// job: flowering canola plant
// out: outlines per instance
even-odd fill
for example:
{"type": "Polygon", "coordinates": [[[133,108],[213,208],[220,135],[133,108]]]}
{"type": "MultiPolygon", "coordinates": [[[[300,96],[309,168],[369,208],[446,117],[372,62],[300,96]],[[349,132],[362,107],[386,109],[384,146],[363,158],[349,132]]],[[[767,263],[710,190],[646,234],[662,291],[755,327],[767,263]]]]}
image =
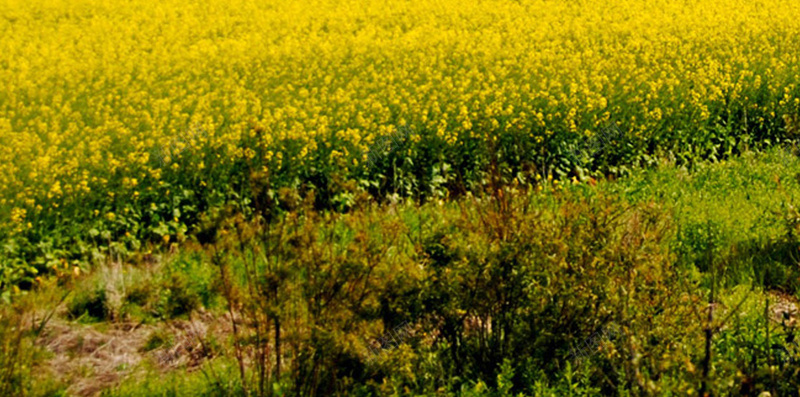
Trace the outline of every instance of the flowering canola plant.
{"type": "MultiPolygon", "coordinates": [[[[627,132],[632,162],[661,152],[679,157],[707,145],[706,155],[730,145],[779,141],[797,131],[800,64],[800,3],[782,0],[745,1],[741,0],[590,0],[575,2],[490,0],[344,1],[162,0],[0,0],[0,237],[53,247],[95,239],[135,241],[150,235],[175,236],[215,202],[230,200],[249,186],[250,204],[260,199],[251,181],[258,175],[266,186],[300,188],[312,180],[336,194],[335,179],[381,178],[369,170],[368,155],[372,143],[404,126],[411,132],[405,156],[425,156],[460,171],[496,152],[513,168],[531,162],[541,174],[565,146],[593,136],[611,121],[627,132]],[[87,237],[54,237],[58,230],[86,224],[87,237]]],[[[25,260],[54,256],[43,248],[30,248],[25,260]]],[[[55,256],[77,256],[72,250],[55,256]]]]}

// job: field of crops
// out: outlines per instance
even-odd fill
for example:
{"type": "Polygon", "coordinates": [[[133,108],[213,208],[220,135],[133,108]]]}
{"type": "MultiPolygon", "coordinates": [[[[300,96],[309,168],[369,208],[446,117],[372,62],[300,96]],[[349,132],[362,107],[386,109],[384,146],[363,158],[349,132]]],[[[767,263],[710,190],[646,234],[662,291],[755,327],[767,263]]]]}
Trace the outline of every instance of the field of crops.
{"type": "MultiPolygon", "coordinates": [[[[594,186],[600,181],[639,177],[662,164],[687,169],[777,147],[795,146],[800,136],[800,2],[785,0],[652,0],[588,0],[565,2],[546,0],[285,1],[201,0],[0,0],[0,293],[6,304],[52,279],[69,284],[110,261],[138,263],[194,243],[206,248],[225,215],[262,226],[284,221],[306,210],[328,215],[357,214],[385,204],[427,205],[482,197],[504,203],[503,191],[548,194],[594,186]]],[[[677,247],[682,259],[699,257],[700,245],[677,247]]],[[[489,365],[483,375],[501,370],[489,365]]]]}
{"type": "Polygon", "coordinates": [[[0,4],[0,190],[0,231],[16,240],[11,257],[23,256],[43,269],[59,259],[86,260],[84,245],[99,235],[133,248],[145,241],[180,237],[204,209],[232,202],[245,207],[279,208],[281,188],[314,193],[319,208],[349,209],[362,191],[381,198],[393,193],[422,199],[481,189],[493,163],[505,179],[527,183],[545,176],[586,178],[593,171],[624,175],[631,166],[652,164],[659,155],[685,162],[720,157],[751,147],[793,138],[797,128],[800,63],[800,4],[788,1],[591,1],[568,3],[547,1],[387,2],[304,1],[300,2],[208,1],[125,2],[6,0],[0,4]],[[615,125],[614,145],[598,154],[585,141],[615,125]],[[402,138],[376,148],[374,142],[392,133],[402,138]]]}

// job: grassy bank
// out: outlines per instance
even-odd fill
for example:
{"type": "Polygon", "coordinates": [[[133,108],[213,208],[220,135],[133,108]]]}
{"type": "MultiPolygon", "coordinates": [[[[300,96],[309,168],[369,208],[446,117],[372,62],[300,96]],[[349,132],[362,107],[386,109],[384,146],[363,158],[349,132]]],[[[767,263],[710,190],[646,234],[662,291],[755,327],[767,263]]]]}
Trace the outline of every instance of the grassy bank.
{"type": "Polygon", "coordinates": [[[3,332],[16,338],[32,356],[16,356],[10,341],[3,347],[3,367],[18,387],[42,388],[86,395],[103,390],[104,395],[395,395],[399,394],[508,395],[687,395],[705,391],[718,395],[755,395],[765,390],[777,395],[797,394],[798,350],[794,340],[798,278],[798,157],[776,150],[716,163],[703,163],[690,171],[670,163],[623,179],[588,184],[545,182],[539,190],[504,187],[488,195],[425,203],[367,204],[348,213],[317,212],[312,199],[298,200],[285,216],[269,224],[243,217],[233,207],[207,216],[196,233],[172,251],[142,255],[131,261],[109,261],[92,273],[49,278],[4,313],[3,332]],[[27,326],[14,328],[14,318],[27,326]]]}

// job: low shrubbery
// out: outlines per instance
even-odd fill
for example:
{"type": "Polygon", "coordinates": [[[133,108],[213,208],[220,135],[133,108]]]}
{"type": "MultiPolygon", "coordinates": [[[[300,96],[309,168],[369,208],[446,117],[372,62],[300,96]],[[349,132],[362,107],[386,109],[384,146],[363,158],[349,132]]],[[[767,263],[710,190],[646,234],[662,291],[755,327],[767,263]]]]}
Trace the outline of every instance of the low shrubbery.
{"type": "MultiPolygon", "coordinates": [[[[235,205],[204,213],[195,232],[172,253],[145,254],[134,264],[109,262],[93,273],[65,272],[54,290],[70,290],[61,315],[92,327],[107,324],[148,324],[154,330],[138,344],[139,354],[169,363],[138,374],[107,391],[108,395],[159,394],[158,371],[201,371],[167,388],[176,396],[184,392],[178,383],[199,394],[270,395],[380,395],[419,394],[501,395],[694,394],[701,390],[717,394],[748,395],[761,390],[791,395],[799,386],[792,378],[798,369],[791,302],[796,293],[796,215],[793,208],[800,181],[791,180],[797,160],[777,152],[701,168],[689,173],[670,167],[594,187],[544,181],[542,190],[507,186],[449,201],[377,205],[364,202],[348,213],[317,211],[313,194],[303,198],[287,190],[281,198],[291,206],[284,215],[270,220],[243,214],[235,205]]],[[[18,379],[31,379],[21,371],[18,379]]]]}

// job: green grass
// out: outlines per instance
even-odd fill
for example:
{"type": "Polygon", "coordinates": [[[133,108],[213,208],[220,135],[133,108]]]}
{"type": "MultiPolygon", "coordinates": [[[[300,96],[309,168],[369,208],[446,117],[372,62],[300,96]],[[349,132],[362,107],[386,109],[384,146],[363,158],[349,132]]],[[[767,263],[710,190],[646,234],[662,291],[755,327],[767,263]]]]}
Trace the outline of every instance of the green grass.
{"type": "Polygon", "coordinates": [[[797,209],[800,204],[800,159],[784,150],[774,149],[760,154],[750,153],[730,161],[711,164],[701,164],[690,172],[685,169],[666,165],[655,170],[639,173],[615,183],[606,184],[601,187],[611,194],[622,196],[635,202],[657,202],[669,207],[678,229],[673,248],[683,264],[696,264],[702,270],[708,270],[704,259],[706,247],[710,244],[722,263],[723,275],[729,285],[743,284],[762,284],[766,287],[779,289],[794,294],[798,286],[798,261],[800,253],[794,243],[799,231],[797,209]]]}
{"type": "MultiPolygon", "coordinates": [[[[255,223],[231,209],[208,215],[199,229],[203,245],[190,240],[173,254],[145,255],[140,262],[102,265],[96,272],[28,293],[39,308],[53,307],[60,292],[70,291],[55,320],[106,331],[104,324],[144,324],[153,331],[138,343],[142,361],[118,382],[103,384],[105,396],[161,396],[273,394],[300,395],[537,395],[695,395],[703,386],[718,395],[751,395],[767,390],[782,395],[797,393],[800,350],[793,342],[795,330],[775,307],[798,299],[800,247],[797,206],[800,195],[800,159],[775,149],[716,163],[702,163],[689,170],[667,163],[617,180],[588,184],[543,183],[541,191],[505,187],[500,194],[416,204],[366,205],[348,213],[320,212],[301,202],[283,218],[267,224],[255,223]],[[198,367],[177,367],[165,373],[155,362],[158,353],[177,347],[186,336],[176,324],[228,325],[230,310],[242,319],[237,330],[207,332],[192,356],[198,367]],[[403,322],[414,330],[397,345],[369,356],[368,344],[403,322]],[[622,326],[620,335],[596,342],[598,349],[574,361],[569,352],[610,324],[622,326]],[[707,304],[713,292],[715,304],[709,376],[703,375],[707,304]],[[275,376],[275,332],[278,319],[282,325],[283,367],[275,376]],[[268,341],[267,358],[258,358],[258,337],[268,341]],[[238,355],[242,354],[245,377],[241,378],[238,355]]],[[[34,390],[15,356],[4,353],[2,366],[17,366],[12,381],[34,390]]],[[[48,367],[51,357],[29,357],[26,366],[48,367]]],[[[33,343],[37,337],[25,334],[24,343],[33,343]]],[[[49,389],[68,391],[69,384],[49,389]]]]}

